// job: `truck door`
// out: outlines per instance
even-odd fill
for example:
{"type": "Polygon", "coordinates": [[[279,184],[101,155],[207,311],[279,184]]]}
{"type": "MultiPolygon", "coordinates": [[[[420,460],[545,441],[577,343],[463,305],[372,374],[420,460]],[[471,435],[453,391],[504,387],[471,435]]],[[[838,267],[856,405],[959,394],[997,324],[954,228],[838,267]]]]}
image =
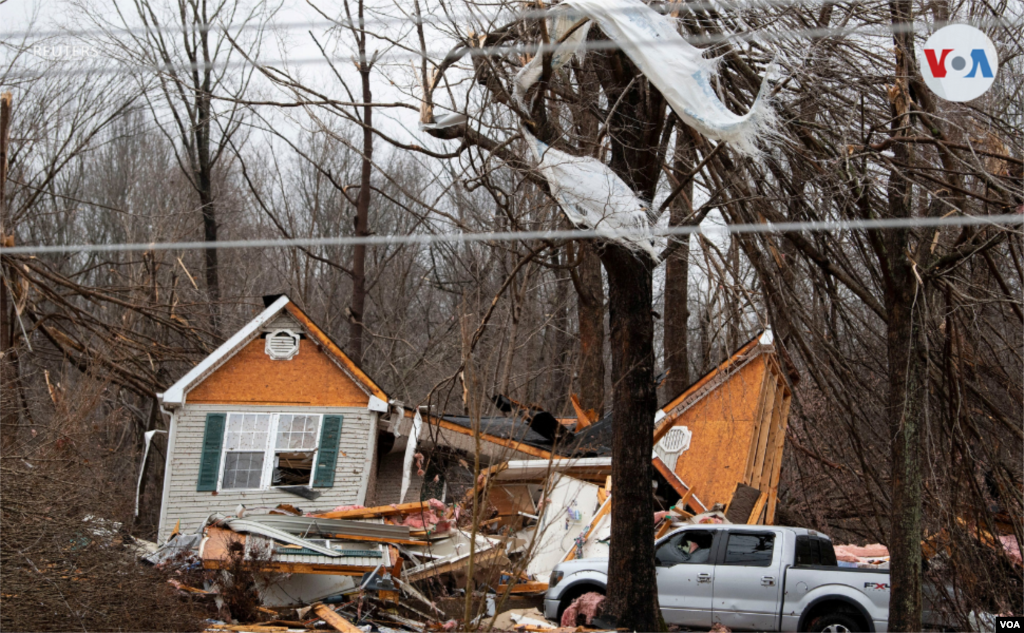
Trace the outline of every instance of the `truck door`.
{"type": "Polygon", "coordinates": [[[714,581],[714,620],[733,630],[777,631],[782,576],[783,534],[772,531],[749,530],[731,531],[721,536],[725,539],[724,546],[720,546],[714,581]]]}
{"type": "Polygon", "coordinates": [[[712,624],[712,595],[715,569],[711,555],[715,531],[703,529],[694,529],[675,534],[660,544],[656,552],[657,577],[659,601],[666,623],[701,628],[710,628],[712,624]]]}

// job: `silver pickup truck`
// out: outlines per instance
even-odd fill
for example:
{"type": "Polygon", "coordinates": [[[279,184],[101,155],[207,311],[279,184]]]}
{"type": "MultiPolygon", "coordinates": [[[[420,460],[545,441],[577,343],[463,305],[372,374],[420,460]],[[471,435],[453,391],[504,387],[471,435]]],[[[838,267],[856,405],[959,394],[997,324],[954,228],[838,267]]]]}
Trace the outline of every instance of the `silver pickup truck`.
{"type": "MultiPolygon", "coordinates": [[[[655,543],[659,601],[666,623],[697,629],[710,629],[716,622],[737,631],[886,632],[890,592],[889,572],[838,567],[830,538],[813,530],[786,527],[735,525],[691,525],[672,532],[655,543]]],[[[607,559],[592,558],[561,563],[552,571],[545,599],[545,616],[557,621],[574,598],[591,591],[606,593],[607,559]]]]}

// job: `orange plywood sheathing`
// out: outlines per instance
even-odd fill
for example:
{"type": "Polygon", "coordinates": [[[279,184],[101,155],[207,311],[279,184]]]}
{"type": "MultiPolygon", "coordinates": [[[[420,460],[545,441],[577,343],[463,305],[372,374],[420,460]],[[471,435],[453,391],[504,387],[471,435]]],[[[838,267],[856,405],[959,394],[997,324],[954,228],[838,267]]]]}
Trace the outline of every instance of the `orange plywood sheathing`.
{"type": "Polygon", "coordinates": [[[768,492],[762,492],[758,498],[750,515],[746,522],[749,525],[758,524],[760,518],[765,508],[765,506],[768,496],[768,492]]]}
{"type": "Polygon", "coordinates": [[[748,353],[758,347],[760,334],[738,350],[728,359],[689,387],[680,395],[661,409],[666,412],[667,416],[661,423],[655,431],[654,442],[657,443],[674,424],[675,418],[671,411],[684,402],[721,374],[727,372],[742,361],[748,353]]]}
{"type": "Polygon", "coordinates": [[[576,433],[591,425],[594,421],[594,410],[589,411],[584,409],[580,403],[576,393],[570,395],[571,402],[577,416],[576,433]]]}
{"type": "Polygon", "coordinates": [[[312,337],[318,341],[331,355],[345,367],[355,380],[359,382],[372,394],[387,403],[389,397],[350,359],[344,353],[315,323],[292,303],[290,301],[285,307],[286,311],[294,317],[305,327],[312,337]]]}
{"type": "Polygon", "coordinates": [[[737,482],[744,481],[751,442],[757,438],[759,391],[768,367],[762,362],[749,362],[730,374],[728,378],[690,405],[688,409],[674,419],[671,426],[686,426],[691,434],[690,447],[678,458],[674,471],[687,486],[700,491],[700,501],[704,507],[710,507],[717,503],[728,504],[737,482]]]}
{"type": "Polygon", "coordinates": [[[370,399],[365,392],[333,361],[310,340],[301,340],[298,354],[290,360],[273,360],[265,352],[265,341],[258,338],[251,341],[186,394],[189,403],[202,404],[287,405],[314,406],[346,406],[365,407],[370,399]]]}

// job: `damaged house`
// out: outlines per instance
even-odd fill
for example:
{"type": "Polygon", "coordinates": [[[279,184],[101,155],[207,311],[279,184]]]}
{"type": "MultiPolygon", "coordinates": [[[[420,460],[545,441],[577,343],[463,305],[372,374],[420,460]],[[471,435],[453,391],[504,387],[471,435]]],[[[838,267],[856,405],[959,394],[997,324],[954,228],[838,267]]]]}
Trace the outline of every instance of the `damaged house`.
{"type": "Polygon", "coordinates": [[[363,504],[374,483],[378,417],[387,412],[388,396],[358,366],[286,296],[265,297],[266,309],[158,397],[165,412],[171,415],[158,540],[163,543],[174,530],[191,534],[213,513],[235,514],[239,505],[258,507],[302,503],[328,508],[363,504]]]}

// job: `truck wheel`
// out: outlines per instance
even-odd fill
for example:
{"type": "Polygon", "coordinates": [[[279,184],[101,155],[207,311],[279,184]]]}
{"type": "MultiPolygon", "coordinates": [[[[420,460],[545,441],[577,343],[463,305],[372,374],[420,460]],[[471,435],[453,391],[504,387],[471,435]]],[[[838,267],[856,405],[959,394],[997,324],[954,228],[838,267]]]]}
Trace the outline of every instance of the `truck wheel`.
{"type": "Polygon", "coordinates": [[[866,631],[867,629],[854,614],[842,611],[820,616],[814,619],[807,630],[812,633],[849,633],[866,631]]]}

